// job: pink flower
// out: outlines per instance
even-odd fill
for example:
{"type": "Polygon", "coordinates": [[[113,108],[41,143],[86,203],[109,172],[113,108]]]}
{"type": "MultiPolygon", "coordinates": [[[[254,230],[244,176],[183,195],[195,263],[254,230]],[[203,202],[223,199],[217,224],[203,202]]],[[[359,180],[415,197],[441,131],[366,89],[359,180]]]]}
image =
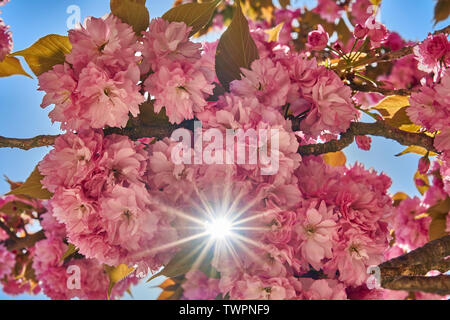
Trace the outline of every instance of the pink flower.
{"type": "Polygon", "coordinates": [[[444,130],[450,126],[450,106],[448,97],[450,92],[450,73],[446,72],[443,77],[441,82],[433,87],[425,86],[421,87],[420,92],[411,94],[410,102],[411,106],[407,110],[407,114],[413,122],[422,126],[429,131],[433,131],[444,130]]]}
{"type": "Polygon", "coordinates": [[[382,43],[386,41],[388,34],[386,27],[382,24],[376,21],[376,18],[372,16],[373,17],[369,17],[365,23],[365,28],[369,29],[368,30],[368,34],[367,35],[370,39],[371,44],[372,48],[376,48],[380,46],[382,43]]]}
{"type": "Polygon", "coordinates": [[[392,51],[396,51],[404,47],[405,43],[405,42],[399,34],[395,32],[390,32],[387,39],[386,40],[385,45],[391,49],[392,51]]]}
{"type": "Polygon", "coordinates": [[[450,152],[450,129],[446,128],[439,134],[435,137],[434,145],[438,151],[443,152],[450,152]]]}
{"type": "Polygon", "coordinates": [[[325,202],[321,202],[317,209],[317,202],[313,201],[308,207],[301,209],[299,218],[300,222],[296,226],[296,230],[297,234],[302,241],[300,247],[302,256],[314,269],[319,270],[321,269],[323,258],[332,258],[332,251],[333,241],[336,235],[336,223],[333,217],[333,208],[327,208],[325,202]]]}
{"type": "Polygon", "coordinates": [[[0,6],[3,6],[11,0],[0,0],[0,6]]]}
{"type": "Polygon", "coordinates": [[[61,129],[77,131],[90,128],[101,129],[107,126],[114,127],[123,127],[127,124],[130,112],[133,116],[139,115],[139,105],[146,100],[140,92],[140,70],[138,64],[141,59],[136,54],[141,48],[131,27],[112,15],[108,15],[101,19],[93,18],[88,18],[83,28],[69,31],[69,38],[73,46],[71,53],[66,56],[67,63],[63,65],[56,65],[52,70],[39,76],[40,90],[47,92],[42,104],[44,108],[54,103],[55,107],[49,117],[54,121],[61,122],[61,129]]]}
{"type": "MultiPolygon", "coordinates": [[[[347,295],[345,291],[345,285],[335,280],[322,279],[320,280],[312,281],[312,284],[310,284],[309,288],[304,287],[305,293],[307,299],[312,300],[347,300],[347,295]]],[[[303,281],[304,284],[307,281],[303,281]]]]}
{"type": "Polygon", "coordinates": [[[431,35],[431,34],[419,45],[414,48],[414,53],[416,58],[419,62],[419,69],[425,72],[429,73],[434,72],[436,77],[440,77],[440,72],[444,70],[443,66],[443,62],[448,66],[450,61],[450,56],[448,53],[450,49],[450,45],[446,35],[442,33],[443,34],[431,35]]]}
{"type": "Polygon", "coordinates": [[[351,8],[351,13],[352,21],[356,24],[364,24],[367,19],[373,14],[372,4],[370,0],[356,0],[352,3],[351,8]]]}
{"type": "Polygon", "coordinates": [[[319,0],[318,3],[317,7],[313,9],[313,12],[319,13],[321,17],[331,23],[334,23],[340,16],[341,8],[337,5],[335,1],[331,0],[319,0]]]}
{"type": "Polygon", "coordinates": [[[350,286],[358,286],[363,284],[369,276],[367,272],[367,267],[375,265],[379,265],[384,259],[383,255],[386,247],[375,243],[375,241],[362,232],[355,229],[348,225],[344,224],[341,237],[336,247],[334,247],[333,259],[326,264],[325,269],[328,275],[333,275],[337,271],[339,271],[339,280],[350,286]]]}
{"type": "Polygon", "coordinates": [[[329,40],[329,36],[322,26],[323,25],[318,25],[318,29],[315,31],[310,32],[308,35],[308,45],[311,50],[314,50],[319,51],[324,49],[327,45],[329,40]]]}
{"type": "Polygon", "coordinates": [[[242,97],[256,97],[260,103],[266,106],[266,107],[279,108],[283,107],[287,101],[287,97],[290,87],[289,72],[279,63],[275,63],[269,58],[256,60],[252,63],[251,70],[242,69],[243,79],[234,81],[230,84],[231,92],[242,97]]]}
{"type": "Polygon", "coordinates": [[[233,300],[237,299],[242,300],[288,300],[295,297],[295,290],[286,278],[276,278],[266,279],[255,276],[244,275],[242,280],[237,281],[236,286],[233,291],[230,292],[230,298],[233,300]]]}
{"type": "Polygon", "coordinates": [[[7,250],[7,248],[2,245],[0,245],[0,279],[10,274],[12,270],[16,263],[15,255],[7,250]]]}
{"type": "Polygon", "coordinates": [[[368,33],[368,29],[364,26],[360,24],[357,24],[354,29],[354,31],[353,33],[355,38],[358,39],[364,39],[368,33]]]}
{"type": "Polygon", "coordinates": [[[139,88],[136,84],[139,80],[140,75],[137,66],[130,66],[128,70],[116,73],[113,78],[93,63],[89,63],[83,70],[80,75],[77,91],[79,97],[82,110],[81,117],[84,118],[90,127],[96,129],[104,128],[105,126],[114,127],[125,127],[129,119],[129,112],[135,117],[139,114],[139,105],[145,101],[144,96],[139,92],[139,88]]]}
{"type": "Polygon", "coordinates": [[[368,151],[371,149],[372,138],[368,136],[357,136],[355,140],[359,149],[363,150],[368,151]]]}
{"type": "Polygon", "coordinates": [[[99,158],[98,154],[102,151],[103,145],[103,133],[94,131],[84,131],[77,134],[68,133],[59,137],[55,142],[55,147],[44,159],[39,165],[40,172],[45,176],[42,182],[43,186],[50,191],[54,192],[60,187],[71,188],[79,184],[92,173],[99,158]]]}
{"type": "Polygon", "coordinates": [[[13,46],[12,34],[9,30],[9,26],[5,25],[3,20],[0,17],[0,62],[4,60],[7,55],[12,52],[13,46]]]}
{"type": "Polygon", "coordinates": [[[431,221],[431,217],[419,217],[426,212],[427,208],[421,204],[419,198],[415,197],[416,198],[410,198],[403,200],[397,208],[394,217],[394,224],[396,239],[398,244],[408,245],[411,250],[413,250],[423,246],[428,242],[428,231],[431,221]]]}
{"type": "Polygon", "coordinates": [[[161,18],[157,18],[150,21],[149,31],[143,33],[144,39],[144,49],[143,53],[144,59],[144,64],[155,71],[158,69],[161,62],[167,63],[171,61],[185,62],[190,64],[195,62],[200,59],[200,52],[201,44],[195,43],[189,40],[191,28],[187,26],[184,22],[169,22],[161,18]]]}
{"type": "Polygon", "coordinates": [[[351,98],[351,89],[343,84],[339,77],[333,72],[329,70],[323,70],[312,90],[311,95],[311,108],[304,121],[302,121],[300,128],[306,133],[313,137],[319,136],[321,132],[326,130],[332,133],[339,134],[346,131],[350,126],[350,122],[356,118],[358,113],[354,107],[351,98]]]}
{"type": "Polygon", "coordinates": [[[69,31],[69,39],[72,45],[72,51],[66,56],[66,61],[72,65],[76,76],[91,62],[95,64],[100,68],[103,68],[113,75],[117,72],[127,70],[130,65],[137,65],[140,59],[136,56],[136,52],[142,50],[135,34],[131,26],[121,22],[120,19],[111,14],[101,18],[88,17],[85,21],[84,26],[69,31]]]}
{"type": "Polygon", "coordinates": [[[183,293],[183,297],[187,300],[213,300],[217,298],[220,292],[218,286],[219,279],[212,279],[207,277],[203,272],[199,271],[192,271],[185,274],[186,281],[182,283],[183,293]]]}
{"type": "Polygon", "coordinates": [[[149,76],[145,83],[145,88],[156,100],[154,104],[155,112],[159,113],[164,106],[166,113],[169,118],[170,122],[178,124],[185,120],[193,119],[195,113],[203,111],[207,103],[205,99],[210,95],[212,95],[214,86],[210,84],[203,73],[196,68],[188,65],[183,65],[177,62],[174,62],[161,66],[158,71],[149,76]]]}
{"type": "Polygon", "coordinates": [[[420,158],[419,163],[418,170],[420,174],[427,174],[427,173],[429,170],[431,162],[427,156],[420,158]]]}

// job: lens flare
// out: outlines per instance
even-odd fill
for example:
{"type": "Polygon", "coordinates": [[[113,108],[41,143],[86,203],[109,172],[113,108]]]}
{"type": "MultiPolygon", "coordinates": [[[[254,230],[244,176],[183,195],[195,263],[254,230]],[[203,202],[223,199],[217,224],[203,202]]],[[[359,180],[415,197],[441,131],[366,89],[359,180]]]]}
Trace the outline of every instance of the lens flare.
{"type": "Polygon", "coordinates": [[[230,221],[229,221],[225,218],[219,218],[205,223],[205,229],[207,234],[212,238],[218,240],[224,239],[227,237],[231,236],[232,232],[232,225],[230,221]]]}

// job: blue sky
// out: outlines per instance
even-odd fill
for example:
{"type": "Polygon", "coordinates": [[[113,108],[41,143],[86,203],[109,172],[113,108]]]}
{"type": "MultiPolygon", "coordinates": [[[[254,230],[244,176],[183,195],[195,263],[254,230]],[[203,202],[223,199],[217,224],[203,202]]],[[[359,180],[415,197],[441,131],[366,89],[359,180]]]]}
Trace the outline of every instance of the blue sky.
{"type": "MultiPolygon", "coordinates": [[[[38,1],[22,0],[12,0],[2,10],[2,18],[12,27],[15,51],[27,48],[39,38],[51,33],[66,35],[67,31],[66,22],[69,15],[66,11],[69,6],[76,5],[80,7],[82,19],[88,16],[102,16],[109,11],[109,0],[90,0],[42,0],[38,1]]],[[[37,80],[19,76],[7,78],[0,78],[0,136],[26,138],[44,134],[59,134],[59,125],[52,125],[48,117],[49,110],[41,110],[40,105],[43,94],[37,91],[37,80]]],[[[358,150],[353,144],[346,152],[350,163],[358,161],[377,170],[385,172],[395,180],[391,192],[403,191],[415,196],[417,192],[412,182],[412,178],[416,170],[419,156],[409,155],[399,158],[393,156],[402,151],[403,147],[396,143],[380,138],[374,138],[372,150],[368,152],[358,150]]],[[[433,20],[434,0],[383,0],[381,19],[390,30],[396,31],[409,40],[422,40],[433,30],[433,20]]],[[[42,148],[27,151],[0,149],[0,175],[6,175],[13,180],[20,181],[26,179],[36,165],[50,149],[42,148]]],[[[172,0],[159,1],[146,0],[152,17],[160,16],[171,7],[172,0]]],[[[150,284],[144,284],[133,290],[134,297],[141,299],[153,299],[157,297],[158,292],[149,288],[150,284]]],[[[8,184],[0,179],[0,194],[8,192],[8,184]]],[[[301,5],[305,3],[309,6],[314,5],[314,0],[299,0],[291,2],[301,5]]],[[[448,20],[437,25],[436,29],[442,28],[449,24],[448,20]]],[[[42,295],[37,297],[20,296],[21,299],[46,298],[42,295]]],[[[10,298],[0,293],[0,300],[10,298]]]]}

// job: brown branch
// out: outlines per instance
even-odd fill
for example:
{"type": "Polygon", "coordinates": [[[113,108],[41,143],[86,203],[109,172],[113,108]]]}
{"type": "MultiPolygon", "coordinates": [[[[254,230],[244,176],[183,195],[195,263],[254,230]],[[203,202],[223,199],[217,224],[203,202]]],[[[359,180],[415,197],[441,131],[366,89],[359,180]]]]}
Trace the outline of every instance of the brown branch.
{"type": "Polygon", "coordinates": [[[387,89],[376,87],[372,85],[364,84],[350,84],[350,86],[353,90],[357,91],[366,92],[373,92],[382,94],[386,96],[398,95],[399,96],[410,96],[412,92],[411,90],[403,89],[387,89]]]}
{"type": "MultiPolygon", "coordinates": [[[[356,68],[360,67],[374,63],[381,63],[393,61],[409,55],[413,54],[413,50],[414,46],[408,46],[399,50],[390,52],[382,55],[377,55],[361,59],[353,63],[348,67],[352,68],[356,68]]],[[[435,32],[434,35],[442,33],[446,33],[446,34],[450,33],[450,25],[444,28],[435,32]]],[[[338,65],[339,68],[342,68],[342,65],[338,65]]]]}
{"type": "Polygon", "coordinates": [[[417,265],[423,265],[428,269],[427,271],[433,270],[432,268],[443,259],[450,256],[450,236],[446,236],[439,239],[432,241],[428,243],[424,246],[404,255],[386,262],[380,265],[380,267],[382,270],[386,268],[395,268],[412,266],[417,265]]]}
{"type": "Polygon", "coordinates": [[[424,246],[404,255],[386,262],[379,266],[381,273],[381,284],[384,288],[394,290],[418,291],[441,294],[450,294],[450,276],[424,277],[429,271],[436,270],[444,273],[450,270],[450,260],[445,258],[450,256],[450,235],[428,243],[424,246]]]}
{"type": "Polygon", "coordinates": [[[46,135],[43,135],[28,139],[7,138],[0,136],[0,148],[16,148],[24,150],[29,150],[34,148],[50,146],[54,144],[55,141],[58,136],[46,135]]]}
{"type": "Polygon", "coordinates": [[[384,286],[385,289],[406,291],[410,292],[414,292],[418,291],[422,292],[438,294],[443,296],[450,294],[450,276],[444,275],[432,277],[418,276],[404,276],[399,278],[394,281],[390,282],[384,286]]]}
{"type": "MultiPolygon", "coordinates": [[[[339,140],[333,140],[323,144],[317,144],[301,146],[298,152],[302,155],[306,156],[311,155],[318,155],[340,151],[351,145],[354,141],[355,137],[367,135],[382,137],[396,141],[402,145],[407,146],[419,146],[436,153],[438,153],[434,146],[434,139],[422,133],[410,133],[393,127],[384,122],[366,123],[354,122],[356,123],[352,123],[348,131],[342,134],[339,140]]],[[[294,130],[297,131],[299,127],[299,123],[294,124],[294,130]]]]}

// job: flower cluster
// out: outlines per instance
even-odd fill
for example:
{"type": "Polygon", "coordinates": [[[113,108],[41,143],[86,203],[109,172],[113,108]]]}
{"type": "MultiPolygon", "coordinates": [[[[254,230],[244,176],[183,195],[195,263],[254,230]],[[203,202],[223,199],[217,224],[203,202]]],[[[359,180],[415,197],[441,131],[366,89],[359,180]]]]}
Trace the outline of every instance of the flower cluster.
{"type": "MultiPolygon", "coordinates": [[[[35,246],[34,251],[34,260],[33,265],[37,278],[40,282],[40,286],[45,294],[52,299],[59,300],[66,300],[75,298],[93,300],[106,300],[109,284],[109,280],[102,264],[95,259],[77,258],[64,260],[64,255],[67,251],[68,247],[64,241],[65,237],[65,230],[64,225],[58,223],[53,216],[53,212],[50,204],[49,210],[43,217],[42,225],[46,234],[46,239],[38,242],[35,246]]],[[[114,288],[111,294],[112,299],[121,297],[130,286],[137,283],[137,278],[133,277],[129,277],[114,288]]]]}
{"type": "Polygon", "coordinates": [[[139,57],[135,54],[142,49],[131,27],[112,15],[101,18],[88,18],[81,29],[70,30],[69,39],[73,47],[71,53],[66,56],[66,63],[62,65],[56,65],[53,69],[39,77],[40,89],[46,92],[42,105],[44,107],[54,104],[55,108],[50,114],[50,118],[54,121],[61,122],[61,128],[69,130],[80,130],[90,128],[101,129],[107,126],[112,127],[123,127],[127,124],[130,112],[133,116],[139,115],[139,105],[145,101],[138,84],[140,80],[139,57]]]}
{"type": "MultiPolygon", "coordinates": [[[[154,19],[141,34],[112,14],[99,18],[88,18],[80,28],[68,31],[72,49],[63,62],[39,77],[40,90],[46,92],[41,107],[55,106],[49,117],[67,131],[56,139],[53,150],[38,164],[42,186],[54,195],[44,206],[27,199],[19,199],[22,204],[41,209],[17,222],[0,213],[0,220],[19,233],[26,233],[26,224],[38,219],[46,237],[23,254],[32,261],[38,286],[26,288],[41,291],[53,299],[107,299],[109,280],[103,266],[126,265],[135,269],[135,274],[115,286],[112,297],[120,297],[137,279],[135,275],[155,273],[187,250],[197,258],[189,272],[175,279],[183,299],[286,299],[307,300],[405,298],[404,293],[368,289],[369,268],[426,244],[431,221],[426,210],[450,196],[450,75],[446,69],[449,47],[446,35],[430,36],[409,55],[397,60],[371,81],[371,68],[352,74],[352,66],[362,55],[395,51],[408,44],[377,21],[371,0],[354,0],[344,4],[331,0],[319,0],[313,14],[322,24],[305,32],[305,50],[298,50],[291,36],[302,10],[281,9],[274,12],[275,22],[286,21],[276,41],[266,32],[271,26],[268,21],[250,22],[250,31],[260,54],[223,93],[215,69],[217,42],[202,44],[191,41],[192,29],[183,22],[170,22],[160,18],[154,19]],[[360,111],[383,98],[377,93],[353,93],[352,76],[365,83],[379,81],[380,88],[414,90],[406,112],[411,121],[436,135],[435,148],[440,152],[439,160],[431,164],[427,155],[419,162],[419,173],[434,178],[423,199],[409,198],[394,204],[390,195],[391,179],[358,163],[351,165],[331,165],[319,156],[300,156],[299,147],[336,139],[360,119],[360,111]],[[153,106],[153,111],[168,116],[168,130],[190,124],[189,120],[199,120],[202,126],[193,130],[181,129],[192,145],[181,145],[173,138],[154,139],[133,126],[143,107],[153,106]],[[335,41],[326,30],[340,18],[345,9],[355,30],[335,41]],[[218,239],[207,227],[220,217],[230,221],[230,238],[218,239]],[[242,132],[266,133],[267,140],[254,141],[251,137],[238,138],[242,132]],[[276,159],[276,167],[261,160],[263,150],[276,159]],[[73,289],[71,270],[79,270],[80,284],[73,289]],[[350,68],[345,72],[334,72],[338,55],[342,64],[350,68]],[[67,257],[68,248],[77,249],[67,257]],[[251,161],[252,153],[259,161],[251,161]]],[[[21,284],[12,271],[23,257],[12,253],[0,243],[0,276],[5,292],[18,293],[21,284]]],[[[356,138],[357,147],[369,151],[373,139],[362,134],[356,138]]],[[[0,58],[11,50],[2,36],[3,25],[0,20],[0,58]]],[[[10,197],[0,200],[0,208],[18,198],[10,197]]],[[[212,27],[222,26],[224,21],[215,16],[212,27]]],[[[0,228],[0,242],[10,236],[0,228]]]]}
{"type": "Polygon", "coordinates": [[[50,152],[40,164],[39,168],[42,174],[46,176],[42,183],[46,188],[55,193],[52,200],[53,214],[57,220],[65,225],[69,241],[73,244],[88,258],[94,258],[103,263],[110,265],[146,263],[154,270],[168,261],[163,252],[141,257],[141,249],[164,241],[171,234],[170,219],[161,215],[155,208],[143,182],[147,164],[146,153],[142,144],[133,142],[124,136],[113,135],[104,137],[101,131],[83,131],[76,134],[69,133],[57,139],[54,150],[50,152]]]}

